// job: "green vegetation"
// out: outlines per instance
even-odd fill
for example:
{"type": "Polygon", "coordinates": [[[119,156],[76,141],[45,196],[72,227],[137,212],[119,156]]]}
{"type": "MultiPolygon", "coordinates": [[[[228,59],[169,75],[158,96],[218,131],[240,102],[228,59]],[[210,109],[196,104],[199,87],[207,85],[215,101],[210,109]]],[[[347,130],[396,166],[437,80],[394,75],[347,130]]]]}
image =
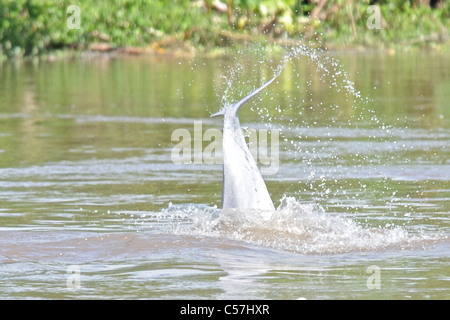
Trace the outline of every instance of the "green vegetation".
{"type": "Polygon", "coordinates": [[[133,48],[137,50],[160,51],[178,49],[194,51],[209,51],[236,43],[246,43],[250,41],[265,41],[289,44],[307,41],[331,48],[365,47],[378,48],[431,45],[437,48],[448,48],[449,13],[450,1],[436,0],[370,0],[180,0],[98,0],[1,0],[0,5],[0,57],[13,56],[36,55],[60,48],[111,50],[119,48],[133,48]],[[380,28],[371,30],[367,26],[367,21],[372,14],[368,9],[370,5],[377,5],[380,10],[380,28]],[[68,28],[68,22],[77,14],[67,9],[71,4],[79,7],[79,28],[68,28]]]}

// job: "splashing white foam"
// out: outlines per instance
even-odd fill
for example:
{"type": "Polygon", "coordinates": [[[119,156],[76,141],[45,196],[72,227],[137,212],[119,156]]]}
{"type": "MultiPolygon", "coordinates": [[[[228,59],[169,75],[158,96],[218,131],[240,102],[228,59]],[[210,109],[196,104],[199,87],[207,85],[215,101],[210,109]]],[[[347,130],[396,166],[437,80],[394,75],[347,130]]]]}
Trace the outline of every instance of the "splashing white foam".
{"type": "MultiPolygon", "coordinates": [[[[158,214],[159,218],[170,222],[173,232],[198,236],[223,237],[256,245],[308,254],[331,254],[362,251],[374,251],[390,249],[405,249],[436,241],[439,236],[412,234],[402,227],[369,228],[363,226],[350,218],[328,212],[318,205],[300,203],[295,198],[285,197],[278,208],[272,212],[253,210],[223,210],[195,205],[170,206],[158,214]]],[[[230,65],[224,66],[224,74],[219,77],[215,83],[218,92],[224,93],[219,98],[222,106],[232,103],[252,90],[252,86],[257,86],[280,71],[286,63],[294,63],[289,80],[294,87],[300,88],[299,78],[305,76],[295,71],[299,57],[306,57],[305,63],[312,63],[321,81],[337,93],[343,94],[346,102],[353,103],[365,103],[369,100],[363,98],[338,61],[331,57],[327,57],[321,49],[310,48],[305,45],[286,49],[281,60],[260,54],[257,59],[244,58],[245,51],[230,60],[230,65]]],[[[263,107],[258,106],[256,111],[271,125],[277,118],[276,114],[270,113],[263,107]]],[[[281,110],[300,108],[298,101],[294,103],[295,96],[290,98],[292,103],[277,109],[281,115],[281,110]]],[[[298,142],[291,140],[291,144],[295,147],[294,154],[301,156],[298,142]]],[[[286,130],[297,130],[295,126],[287,125],[286,130]]],[[[311,88],[311,79],[306,86],[311,88]]]]}
{"type": "Polygon", "coordinates": [[[204,237],[220,237],[243,242],[250,244],[305,254],[333,254],[364,251],[377,251],[390,249],[399,250],[415,247],[438,240],[422,235],[411,235],[402,227],[384,228],[366,228],[349,218],[325,212],[320,206],[311,204],[301,204],[293,197],[286,197],[281,200],[281,204],[275,211],[245,210],[220,210],[216,208],[194,205],[172,205],[167,209],[160,212],[159,217],[177,224],[177,228],[171,228],[171,232],[204,237]]]}

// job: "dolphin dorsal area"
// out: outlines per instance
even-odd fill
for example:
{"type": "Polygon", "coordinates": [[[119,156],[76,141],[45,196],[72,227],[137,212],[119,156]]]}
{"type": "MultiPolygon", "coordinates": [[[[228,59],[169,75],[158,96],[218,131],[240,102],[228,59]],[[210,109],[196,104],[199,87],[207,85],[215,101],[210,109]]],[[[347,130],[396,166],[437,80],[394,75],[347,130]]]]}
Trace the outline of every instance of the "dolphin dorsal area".
{"type": "Polygon", "coordinates": [[[274,210],[274,206],[271,198],[254,158],[253,158],[247,145],[239,122],[238,113],[239,109],[246,103],[274,81],[280,72],[278,72],[274,77],[236,103],[225,107],[211,117],[224,116],[223,139],[223,174],[222,209],[251,209],[274,210]]]}

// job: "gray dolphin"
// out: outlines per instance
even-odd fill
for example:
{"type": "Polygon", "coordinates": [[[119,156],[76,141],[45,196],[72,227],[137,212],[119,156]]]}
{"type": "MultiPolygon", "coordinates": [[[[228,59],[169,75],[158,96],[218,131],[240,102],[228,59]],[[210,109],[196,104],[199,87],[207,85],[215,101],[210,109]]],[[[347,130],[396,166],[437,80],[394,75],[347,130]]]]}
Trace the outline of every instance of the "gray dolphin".
{"type": "Polygon", "coordinates": [[[210,117],[224,116],[223,143],[223,179],[222,202],[222,208],[274,210],[274,206],[264,181],[247,145],[241,128],[238,116],[238,110],[247,102],[274,81],[281,72],[281,70],[271,79],[235,104],[229,105],[210,117]]]}

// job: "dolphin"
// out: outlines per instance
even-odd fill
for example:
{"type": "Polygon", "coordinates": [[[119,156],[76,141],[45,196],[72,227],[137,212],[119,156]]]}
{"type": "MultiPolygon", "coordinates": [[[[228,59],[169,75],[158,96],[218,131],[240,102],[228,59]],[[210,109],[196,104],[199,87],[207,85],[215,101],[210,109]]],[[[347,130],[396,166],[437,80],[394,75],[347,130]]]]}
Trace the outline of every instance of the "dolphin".
{"type": "Polygon", "coordinates": [[[222,209],[248,209],[275,210],[272,200],[254,158],[253,158],[247,145],[240,124],[238,116],[238,111],[243,105],[273,82],[281,72],[281,70],[271,79],[236,103],[226,106],[218,112],[211,115],[211,117],[224,116],[223,137],[223,178],[222,201],[222,209]]]}

